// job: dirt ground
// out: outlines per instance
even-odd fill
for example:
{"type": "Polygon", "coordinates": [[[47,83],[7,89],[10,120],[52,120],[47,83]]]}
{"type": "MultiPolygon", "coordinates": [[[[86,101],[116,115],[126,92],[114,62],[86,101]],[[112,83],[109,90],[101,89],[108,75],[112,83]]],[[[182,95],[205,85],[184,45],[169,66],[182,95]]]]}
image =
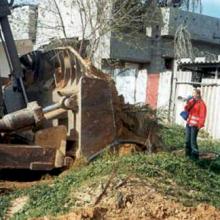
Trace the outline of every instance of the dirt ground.
{"type": "Polygon", "coordinates": [[[152,219],[161,220],[220,220],[220,211],[213,207],[206,204],[200,204],[195,207],[186,207],[182,204],[176,202],[170,198],[163,196],[145,182],[139,179],[134,178],[130,178],[125,180],[114,180],[108,186],[105,192],[105,186],[99,185],[95,190],[94,186],[86,187],[78,192],[72,192],[73,197],[77,200],[76,207],[67,215],[56,217],[57,218],[51,217],[38,218],[37,220],[72,220],[95,219],[108,219],[131,220],[137,219],[154,220],[152,219]]]}
{"type": "MultiPolygon", "coordinates": [[[[129,177],[120,178],[114,175],[114,172],[111,176],[105,177],[93,183],[88,183],[76,190],[71,192],[71,198],[75,201],[75,205],[68,214],[62,216],[54,217],[46,216],[42,218],[32,219],[30,220],[100,220],[104,219],[131,220],[139,219],[150,220],[220,220],[220,211],[214,207],[207,204],[200,204],[194,207],[186,207],[181,203],[176,201],[171,197],[165,196],[158,192],[154,186],[147,181],[139,178],[129,177]]],[[[0,195],[9,193],[15,189],[19,189],[28,188],[38,184],[46,183],[49,184],[53,182],[53,176],[47,175],[37,181],[27,182],[5,181],[0,181],[0,195]]],[[[28,198],[22,197],[13,201],[7,216],[12,216],[28,202],[28,198]]],[[[123,155],[130,154],[136,147],[132,145],[126,145],[118,151],[119,155],[123,155]]],[[[64,171],[61,176],[66,174],[64,171]]],[[[175,152],[179,154],[183,152],[175,152]]]]}
{"type": "Polygon", "coordinates": [[[29,188],[35,185],[41,184],[43,183],[48,184],[53,181],[51,180],[40,180],[42,181],[38,180],[40,181],[27,182],[23,182],[7,181],[0,181],[0,195],[4,193],[4,191],[12,191],[14,189],[20,189],[29,188]]]}

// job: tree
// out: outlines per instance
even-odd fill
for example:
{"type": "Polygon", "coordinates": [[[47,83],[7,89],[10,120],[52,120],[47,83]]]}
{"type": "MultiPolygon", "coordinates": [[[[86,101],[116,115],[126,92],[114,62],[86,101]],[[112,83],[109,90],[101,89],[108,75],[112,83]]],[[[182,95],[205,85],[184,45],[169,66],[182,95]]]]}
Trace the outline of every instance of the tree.
{"type": "Polygon", "coordinates": [[[153,12],[155,13],[156,9],[157,8],[153,5],[153,1],[127,0],[91,0],[84,4],[83,1],[77,0],[77,4],[80,10],[81,20],[83,28],[83,36],[85,36],[86,28],[86,23],[91,30],[90,34],[86,36],[90,43],[90,51],[89,53],[91,57],[98,47],[102,37],[109,33],[113,34],[115,38],[119,39],[123,39],[124,35],[137,39],[142,35],[144,35],[146,26],[153,22],[157,22],[152,18],[154,17],[153,12]],[[93,14],[93,8],[98,8],[93,14]],[[152,10],[152,12],[149,11],[152,10]]]}
{"type": "MultiPolygon", "coordinates": [[[[43,41],[47,42],[52,40],[56,46],[58,41],[63,46],[67,45],[72,37],[78,38],[80,42],[79,51],[82,54],[84,48],[87,47],[87,53],[89,58],[92,59],[97,50],[101,47],[105,48],[105,38],[112,36],[120,41],[131,43],[123,39],[126,37],[133,40],[131,45],[138,47],[138,42],[141,37],[146,37],[146,28],[159,25],[161,27],[163,23],[160,10],[158,6],[161,2],[160,0],[64,0],[60,1],[56,0],[39,0],[40,5],[38,6],[39,14],[42,16],[38,20],[38,37],[41,44],[43,41]],[[49,18],[49,20],[42,20],[41,18],[49,18]]],[[[182,25],[181,24],[176,33],[175,41],[175,48],[178,53],[177,57],[188,56],[193,56],[190,34],[187,30],[187,26],[182,25]]],[[[178,2],[182,2],[182,7],[188,10],[196,10],[196,8],[201,7],[201,0],[181,0],[178,2]]],[[[165,0],[166,4],[177,6],[177,0],[165,0]]],[[[26,0],[25,3],[30,2],[26,0]]]]}
{"type": "Polygon", "coordinates": [[[202,13],[202,0],[184,0],[183,3],[183,7],[187,9],[189,11],[194,11],[192,12],[200,11],[198,12],[202,13]]]}
{"type": "Polygon", "coordinates": [[[65,0],[61,1],[53,0],[41,0],[40,3],[39,10],[45,15],[52,14],[55,21],[46,22],[40,21],[38,23],[38,27],[42,27],[45,31],[41,32],[46,34],[46,29],[55,30],[54,36],[58,38],[68,38],[72,36],[78,37],[81,41],[80,51],[85,47],[85,43],[89,42],[88,49],[88,53],[90,58],[92,57],[99,46],[102,38],[110,34],[114,34],[114,38],[121,39],[125,34],[130,37],[137,39],[141,36],[145,36],[146,30],[145,32],[146,27],[153,23],[155,24],[160,21],[160,13],[157,7],[157,1],[153,0],[88,0],[65,0]],[[73,33],[75,29],[78,29],[77,33],[73,33]],[[51,8],[44,7],[49,4],[51,8]],[[67,10],[62,10],[65,6],[67,10]]]}
{"type": "MultiPolygon", "coordinates": [[[[188,57],[193,58],[198,55],[198,50],[197,48],[193,48],[191,40],[191,35],[187,28],[187,25],[183,24],[182,24],[177,28],[174,41],[175,48],[174,46],[175,51],[175,55],[177,59],[188,57]]],[[[199,10],[201,14],[202,12],[202,0],[184,0],[183,3],[183,8],[187,9],[185,10],[196,12],[194,11],[199,10]]],[[[213,57],[213,54],[209,54],[205,53],[206,56],[213,57]]]]}

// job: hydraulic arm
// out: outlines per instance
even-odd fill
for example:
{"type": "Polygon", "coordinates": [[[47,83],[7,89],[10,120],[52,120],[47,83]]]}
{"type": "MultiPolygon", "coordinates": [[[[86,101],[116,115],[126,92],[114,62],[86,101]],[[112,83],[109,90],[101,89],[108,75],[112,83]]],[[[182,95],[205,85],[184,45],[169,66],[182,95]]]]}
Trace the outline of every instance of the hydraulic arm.
{"type": "Polygon", "coordinates": [[[0,3],[0,21],[1,29],[3,36],[3,42],[1,42],[5,45],[4,49],[6,50],[5,52],[7,55],[8,61],[11,65],[12,71],[13,82],[16,89],[19,93],[21,91],[26,105],[28,104],[28,100],[24,85],[22,80],[23,74],[22,70],[17,51],[15,43],[10,26],[9,21],[7,16],[11,14],[10,9],[11,5],[12,6],[14,1],[12,0],[10,3],[6,0],[1,0],[0,3]]]}

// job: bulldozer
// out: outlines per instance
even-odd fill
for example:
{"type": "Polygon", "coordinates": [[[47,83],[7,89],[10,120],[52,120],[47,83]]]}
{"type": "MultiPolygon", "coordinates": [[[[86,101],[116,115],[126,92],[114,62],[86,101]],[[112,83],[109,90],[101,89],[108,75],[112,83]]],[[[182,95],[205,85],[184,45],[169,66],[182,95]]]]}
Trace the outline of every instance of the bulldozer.
{"type": "Polygon", "coordinates": [[[144,124],[143,118],[139,119],[131,109],[129,105],[125,105],[122,97],[118,95],[114,82],[109,75],[103,73],[94,67],[92,64],[81,57],[76,50],[71,47],[60,47],[53,50],[44,52],[40,51],[28,54],[19,58],[15,43],[8,18],[14,1],[0,0],[0,21],[2,36],[2,42],[8,61],[11,71],[10,78],[10,82],[4,83],[1,79],[0,105],[3,111],[0,121],[0,169],[11,169],[50,170],[69,167],[77,159],[84,158],[87,162],[93,159],[107,148],[125,143],[137,144],[145,149],[152,145],[151,134],[144,124]],[[25,70],[22,66],[25,66],[25,57],[30,61],[25,70]]]}

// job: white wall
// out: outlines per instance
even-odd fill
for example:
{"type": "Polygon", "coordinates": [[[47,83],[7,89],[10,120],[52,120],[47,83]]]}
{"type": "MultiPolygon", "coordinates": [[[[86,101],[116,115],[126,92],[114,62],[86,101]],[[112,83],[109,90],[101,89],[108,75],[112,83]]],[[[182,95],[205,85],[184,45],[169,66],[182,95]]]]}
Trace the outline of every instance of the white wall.
{"type": "MultiPolygon", "coordinates": [[[[102,23],[98,22],[99,17],[97,15],[97,6],[95,5],[95,1],[80,0],[79,2],[84,3],[84,9],[80,8],[78,3],[71,0],[61,1],[56,0],[59,10],[57,8],[53,0],[39,0],[39,7],[37,31],[37,42],[36,47],[38,47],[48,43],[52,39],[56,39],[56,38],[60,39],[65,37],[64,32],[62,26],[61,20],[63,21],[64,27],[67,36],[67,38],[71,38],[75,37],[80,39],[84,38],[85,39],[92,39],[94,36],[99,37],[99,30],[105,28],[102,28],[102,23]],[[82,10],[86,9],[86,13],[88,17],[86,21],[84,18],[84,14],[82,10]],[[87,13],[88,8],[87,3],[89,1],[91,8],[87,13]],[[82,15],[81,17],[80,11],[82,11],[82,15]],[[84,32],[85,36],[82,36],[84,32]],[[84,26],[82,26],[82,21],[83,23],[84,26]],[[91,35],[91,30],[93,31],[91,35]]],[[[109,13],[111,6],[107,6],[103,9],[107,20],[109,13]]]]}
{"type": "MultiPolygon", "coordinates": [[[[111,35],[106,27],[98,20],[100,16],[97,16],[97,6],[92,4],[96,1],[89,1],[91,8],[90,12],[88,12],[87,0],[80,0],[79,2],[84,4],[86,11],[87,17],[89,13],[90,14],[86,21],[84,18],[84,12],[81,17],[80,11],[83,11],[79,7],[78,3],[71,0],[63,1],[56,1],[60,10],[58,11],[55,4],[53,0],[40,0],[39,7],[37,31],[37,38],[35,48],[36,49],[44,45],[47,45],[51,40],[64,39],[65,37],[70,38],[85,39],[90,41],[92,47],[93,55],[92,59],[93,63],[97,68],[101,69],[102,63],[102,59],[110,59],[110,41],[111,35]],[[100,35],[100,30],[105,30],[100,35]],[[62,22],[63,20],[64,28],[62,28],[62,22]],[[82,20],[84,25],[82,27],[82,20]]],[[[106,16],[104,19],[108,19],[110,15],[110,11],[111,5],[107,5],[102,13],[106,16]]]]}
{"type": "Polygon", "coordinates": [[[105,59],[109,59],[110,57],[110,52],[111,44],[110,46],[111,40],[110,40],[111,38],[111,33],[109,33],[107,34],[101,38],[96,51],[95,52],[92,58],[93,64],[97,67],[95,68],[102,69],[102,60],[105,59]]]}
{"type": "Polygon", "coordinates": [[[140,103],[145,104],[146,100],[146,96],[147,84],[147,72],[146,68],[145,70],[143,69],[138,71],[138,75],[136,81],[136,103],[140,103]]]}
{"type": "MultiPolygon", "coordinates": [[[[0,41],[0,76],[3,77],[8,77],[8,76],[10,73],[10,71],[7,59],[6,58],[4,50],[2,45],[0,41]]],[[[20,40],[15,42],[16,44],[17,50],[19,55],[22,55],[32,51],[33,49],[33,45],[31,40],[20,40]]]]}
{"type": "Polygon", "coordinates": [[[157,108],[162,109],[168,110],[170,98],[171,88],[171,79],[172,73],[171,71],[168,71],[160,73],[159,87],[158,92],[158,97],[157,108]]]}
{"type": "MultiPolygon", "coordinates": [[[[31,51],[33,48],[32,38],[34,33],[32,31],[34,23],[35,25],[36,20],[34,20],[34,18],[33,14],[36,13],[34,9],[28,6],[24,6],[26,7],[17,8],[13,10],[12,9],[12,14],[9,18],[10,24],[17,48],[19,55],[21,55],[31,51]]],[[[10,70],[8,64],[2,45],[0,40],[0,74],[2,77],[6,77],[10,74],[10,70]]]]}
{"type": "Polygon", "coordinates": [[[175,106],[174,117],[176,123],[184,126],[185,124],[185,122],[180,115],[180,114],[184,109],[184,107],[186,103],[183,99],[179,99],[178,97],[186,98],[191,95],[192,95],[193,87],[191,85],[183,84],[178,84],[176,88],[175,106]]]}
{"type": "Polygon", "coordinates": [[[174,64],[174,77],[173,86],[172,105],[172,109],[173,121],[178,124],[183,125],[185,125],[185,121],[181,118],[180,113],[183,110],[185,103],[183,100],[178,98],[179,97],[186,98],[192,94],[192,90],[193,90],[192,86],[185,84],[191,82],[192,78],[192,73],[190,72],[184,71],[179,71],[177,68],[177,61],[175,61],[174,64]]]}
{"type": "Polygon", "coordinates": [[[9,75],[10,71],[7,61],[2,45],[0,43],[0,76],[3,77],[7,77],[9,75]]]}
{"type": "Polygon", "coordinates": [[[32,27],[34,26],[36,21],[34,16],[32,15],[35,13],[34,9],[28,6],[24,6],[24,7],[14,9],[13,11],[12,9],[12,14],[9,18],[10,23],[13,34],[15,40],[25,40],[30,39],[32,38],[34,33],[32,32],[36,29],[32,27]]]}
{"type": "Polygon", "coordinates": [[[126,103],[134,104],[136,103],[140,103],[144,104],[146,100],[146,96],[147,78],[147,71],[145,70],[140,70],[140,71],[136,68],[127,68],[125,69],[115,69],[114,72],[114,79],[116,83],[116,87],[118,91],[119,95],[123,95],[124,98],[126,103]]]}
{"type": "MultiPolygon", "coordinates": [[[[207,116],[204,130],[206,131],[215,139],[220,139],[220,113],[219,109],[220,103],[220,80],[212,79],[203,79],[202,82],[201,93],[202,91],[202,97],[206,104],[207,108],[207,116]],[[214,87],[213,83],[217,83],[216,87],[215,85],[214,87]]],[[[191,82],[191,72],[183,72],[179,71],[177,74],[177,80],[179,84],[178,83],[176,87],[175,98],[174,120],[176,124],[185,125],[185,121],[180,117],[180,112],[184,110],[185,101],[178,99],[178,97],[182,97],[186,98],[190,95],[192,95],[193,87],[192,85],[188,84],[187,83],[187,82],[191,82]]]]}
{"type": "MultiPolygon", "coordinates": [[[[40,46],[44,45],[50,42],[51,39],[61,38],[65,38],[64,33],[62,28],[61,25],[59,14],[54,3],[54,1],[50,0],[41,0],[39,4],[38,11],[37,37],[36,48],[40,46]]],[[[65,2],[63,1],[56,1],[58,5],[64,24],[65,32],[66,30],[67,37],[78,37],[81,35],[80,16],[79,11],[74,8],[70,2],[70,1],[65,2]]]]}
{"type": "Polygon", "coordinates": [[[207,131],[216,139],[220,139],[220,125],[219,127],[220,121],[220,113],[219,109],[220,103],[220,80],[210,79],[203,79],[203,81],[201,82],[208,84],[216,83],[219,85],[217,86],[203,86],[201,90],[202,90],[202,95],[207,107],[207,115],[205,127],[206,131],[207,131]]]}

